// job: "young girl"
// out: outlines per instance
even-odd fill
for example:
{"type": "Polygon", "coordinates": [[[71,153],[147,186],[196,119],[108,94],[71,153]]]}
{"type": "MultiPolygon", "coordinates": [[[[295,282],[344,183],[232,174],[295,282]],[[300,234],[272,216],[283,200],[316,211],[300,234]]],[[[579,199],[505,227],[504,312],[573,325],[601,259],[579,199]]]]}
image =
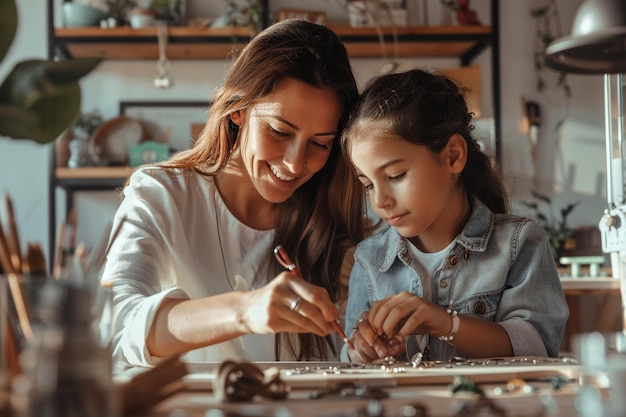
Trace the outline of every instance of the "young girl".
{"type": "Polygon", "coordinates": [[[443,76],[417,69],[376,78],[366,88],[342,137],[343,150],[350,159],[369,199],[372,209],[387,225],[358,245],[350,278],[345,331],[350,333],[357,352],[342,351],[343,359],[368,362],[391,355],[411,361],[419,352],[428,360],[449,360],[459,357],[469,358],[522,355],[558,357],[561,339],[569,312],[545,232],[538,224],[529,219],[509,214],[506,193],[489,159],[472,137],[471,115],[459,87],[443,76]]]}

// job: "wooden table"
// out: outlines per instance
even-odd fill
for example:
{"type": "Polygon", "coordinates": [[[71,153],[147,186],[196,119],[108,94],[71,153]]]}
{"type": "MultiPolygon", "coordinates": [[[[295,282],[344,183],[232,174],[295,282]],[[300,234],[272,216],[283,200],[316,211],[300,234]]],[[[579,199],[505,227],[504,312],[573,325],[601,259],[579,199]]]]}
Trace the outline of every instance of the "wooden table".
{"type": "MultiPolygon", "coordinates": [[[[467,394],[453,395],[447,386],[426,386],[416,387],[403,386],[387,389],[390,397],[379,402],[360,399],[335,397],[316,400],[309,399],[310,390],[293,390],[287,401],[257,401],[239,404],[220,404],[210,392],[187,391],[176,395],[160,404],[152,410],[142,415],[153,417],[203,417],[236,416],[317,417],[402,416],[421,415],[409,412],[411,407],[423,407],[426,411],[425,416],[439,417],[460,415],[457,410],[465,402],[476,401],[473,395],[467,394]],[[382,408],[382,414],[376,414],[382,408]],[[367,414],[368,406],[371,411],[367,414]]],[[[535,392],[530,394],[507,394],[496,396],[490,393],[499,387],[495,385],[485,386],[496,406],[505,411],[507,416],[524,417],[550,416],[569,417],[580,417],[574,406],[578,387],[566,387],[556,392],[546,383],[534,383],[535,392]],[[544,406],[544,402],[550,403],[548,407],[544,406]]]]}
{"type": "Polygon", "coordinates": [[[619,280],[609,276],[572,278],[562,275],[561,282],[570,309],[570,313],[560,351],[567,352],[572,350],[572,339],[577,334],[593,331],[607,332],[621,330],[623,326],[622,321],[622,304],[620,291],[621,285],[619,280]]]}
{"type": "Polygon", "coordinates": [[[298,417],[320,416],[333,417],[384,416],[388,417],[417,415],[416,410],[426,410],[426,416],[444,416],[467,415],[456,413],[464,405],[476,405],[479,395],[469,391],[453,393],[451,389],[455,376],[463,375],[470,381],[475,381],[486,399],[509,416],[578,416],[574,403],[580,389],[578,382],[580,369],[577,365],[553,359],[536,358],[499,358],[494,364],[488,365],[478,361],[473,364],[443,365],[439,368],[408,368],[403,372],[398,373],[380,368],[351,374],[350,369],[324,373],[316,373],[321,369],[330,369],[339,363],[310,363],[309,367],[317,372],[310,374],[293,374],[293,369],[302,369],[305,363],[257,363],[258,368],[266,370],[279,365],[281,378],[291,387],[287,399],[278,401],[272,401],[257,397],[251,401],[237,403],[221,402],[213,392],[217,364],[188,364],[189,374],[185,379],[188,388],[164,400],[149,410],[136,415],[155,417],[175,417],[263,416],[298,417]],[[329,395],[316,399],[311,399],[311,393],[329,386],[344,382],[352,382],[357,386],[364,384],[388,394],[388,398],[377,400],[349,396],[329,395]],[[512,380],[525,381],[527,385],[509,391],[506,384],[512,380]],[[558,388],[554,388],[551,381],[558,377],[568,381],[558,388]]]}

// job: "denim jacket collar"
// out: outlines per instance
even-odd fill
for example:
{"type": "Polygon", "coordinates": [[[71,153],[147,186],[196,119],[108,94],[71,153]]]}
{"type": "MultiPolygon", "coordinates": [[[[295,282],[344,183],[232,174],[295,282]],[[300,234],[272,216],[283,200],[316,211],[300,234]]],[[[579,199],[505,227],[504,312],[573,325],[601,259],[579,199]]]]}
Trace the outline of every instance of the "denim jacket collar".
{"type": "MultiPolygon", "coordinates": [[[[469,219],[461,232],[454,241],[471,251],[484,252],[494,227],[495,219],[494,213],[476,197],[472,197],[472,211],[469,219]]],[[[388,227],[387,249],[384,262],[381,266],[380,271],[384,271],[388,270],[397,258],[406,265],[410,264],[412,260],[408,256],[408,241],[403,237],[392,227],[388,227]]]]}

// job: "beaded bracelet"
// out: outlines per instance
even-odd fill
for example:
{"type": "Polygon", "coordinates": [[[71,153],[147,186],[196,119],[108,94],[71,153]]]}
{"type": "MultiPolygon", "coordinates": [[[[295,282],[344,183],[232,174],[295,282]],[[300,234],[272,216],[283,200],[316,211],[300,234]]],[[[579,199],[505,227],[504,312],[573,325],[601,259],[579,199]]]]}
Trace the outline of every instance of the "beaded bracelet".
{"type": "Polygon", "coordinates": [[[452,328],[449,334],[441,336],[438,339],[442,341],[448,342],[452,341],[455,337],[458,331],[460,323],[460,320],[456,311],[453,311],[449,309],[447,309],[447,313],[451,315],[452,319],[452,328]]]}

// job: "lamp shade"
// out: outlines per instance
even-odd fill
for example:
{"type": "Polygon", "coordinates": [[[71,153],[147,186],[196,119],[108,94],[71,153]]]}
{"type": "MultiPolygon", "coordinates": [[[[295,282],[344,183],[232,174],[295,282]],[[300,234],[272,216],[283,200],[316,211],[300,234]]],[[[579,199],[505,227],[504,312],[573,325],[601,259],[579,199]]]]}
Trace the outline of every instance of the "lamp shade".
{"type": "Polygon", "coordinates": [[[589,74],[626,73],[626,0],[586,0],[581,4],[574,19],[571,36],[562,38],[553,42],[546,48],[544,62],[547,67],[563,72],[589,74]]]}

